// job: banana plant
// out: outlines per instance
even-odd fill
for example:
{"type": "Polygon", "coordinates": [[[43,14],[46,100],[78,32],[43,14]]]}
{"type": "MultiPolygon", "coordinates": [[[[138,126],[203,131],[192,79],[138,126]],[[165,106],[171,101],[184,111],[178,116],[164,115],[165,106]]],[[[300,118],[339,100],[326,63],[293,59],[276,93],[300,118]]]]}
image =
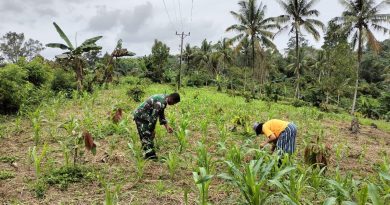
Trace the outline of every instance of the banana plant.
{"type": "Polygon", "coordinates": [[[80,46],[76,47],[72,44],[67,36],[58,25],[54,22],[53,23],[53,24],[56,30],[60,36],[65,42],[65,44],[61,43],[52,43],[46,44],[47,47],[54,48],[58,48],[67,51],[55,57],[61,59],[65,59],[70,61],[75,72],[77,77],[78,88],[79,92],[83,90],[83,65],[82,54],[87,52],[94,51],[98,51],[102,49],[102,47],[96,45],[96,42],[102,38],[102,36],[98,36],[85,40],[80,46]]]}

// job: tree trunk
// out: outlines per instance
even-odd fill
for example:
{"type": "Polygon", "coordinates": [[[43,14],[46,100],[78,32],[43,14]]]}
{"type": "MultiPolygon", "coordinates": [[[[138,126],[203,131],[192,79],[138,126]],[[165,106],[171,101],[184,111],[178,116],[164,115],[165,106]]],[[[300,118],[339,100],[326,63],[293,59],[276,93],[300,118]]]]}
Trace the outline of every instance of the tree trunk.
{"type": "Polygon", "coordinates": [[[76,61],[77,62],[76,65],[76,73],[77,83],[77,87],[78,91],[83,91],[83,77],[82,68],[81,61],[78,57],[76,61]]]}
{"type": "Polygon", "coordinates": [[[254,42],[255,44],[254,39],[254,35],[252,35],[251,40],[252,54],[252,70],[253,74],[251,75],[254,75],[255,67],[255,47],[254,42]]]}
{"type": "Polygon", "coordinates": [[[351,115],[353,115],[355,111],[356,102],[357,98],[357,94],[359,81],[359,74],[361,62],[362,52],[362,29],[360,26],[359,31],[358,48],[358,64],[356,70],[356,75],[355,88],[354,93],[353,102],[351,110],[351,115]]]}
{"type": "Polygon", "coordinates": [[[297,77],[296,82],[296,86],[295,97],[299,99],[300,94],[299,90],[300,72],[300,61],[299,44],[299,38],[298,23],[296,23],[296,29],[295,27],[296,33],[296,37],[295,35],[296,43],[295,41],[296,45],[296,73],[297,77]]]}

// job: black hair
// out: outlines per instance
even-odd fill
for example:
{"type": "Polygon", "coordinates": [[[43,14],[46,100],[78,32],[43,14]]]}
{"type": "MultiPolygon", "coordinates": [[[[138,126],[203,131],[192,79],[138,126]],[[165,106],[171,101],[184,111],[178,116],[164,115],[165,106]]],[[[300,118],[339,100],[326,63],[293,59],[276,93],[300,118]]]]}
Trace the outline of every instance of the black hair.
{"type": "Polygon", "coordinates": [[[255,133],[256,131],[256,135],[258,135],[262,133],[262,128],[264,123],[259,123],[259,124],[256,128],[255,133]]]}
{"type": "Polygon", "coordinates": [[[174,104],[175,102],[175,104],[180,102],[180,97],[179,93],[173,93],[168,96],[172,101],[174,104]]]}

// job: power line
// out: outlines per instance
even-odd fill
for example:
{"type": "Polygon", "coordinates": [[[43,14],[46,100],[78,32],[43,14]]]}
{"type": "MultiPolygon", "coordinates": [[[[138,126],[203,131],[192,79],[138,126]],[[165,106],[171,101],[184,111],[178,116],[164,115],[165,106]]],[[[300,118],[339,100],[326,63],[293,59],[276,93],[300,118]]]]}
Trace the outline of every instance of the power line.
{"type": "Polygon", "coordinates": [[[191,12],[190,23],[192,23],[192,17],[193,11],[193,7],[194,3],[193,5],[194,0],[192,0],[191,8],[191,12]]]}
{"type": "Polygon", "coordinates": [[[179,9],[180,19],[181,25],[181,29],[184,30],[183,21],[182,12],[180,0],[178,0],[179,9]]]}
{"type": "Polygon", "coordinates": [[[175,25],[177,25],[179,21],[178,18],[177,12],[175,4],[175,0],[172,0],[173,4],[173,5],[175,16],[176,22],[175,20],[175,25]]]}
{"type": "Polygon", "coordinates": [[[170,23],[173,28],[175,28],[175,27],[170,16],[168,11],[167,8],[165,0],[163,0],[164,7],[167,15],[170,23]]]}

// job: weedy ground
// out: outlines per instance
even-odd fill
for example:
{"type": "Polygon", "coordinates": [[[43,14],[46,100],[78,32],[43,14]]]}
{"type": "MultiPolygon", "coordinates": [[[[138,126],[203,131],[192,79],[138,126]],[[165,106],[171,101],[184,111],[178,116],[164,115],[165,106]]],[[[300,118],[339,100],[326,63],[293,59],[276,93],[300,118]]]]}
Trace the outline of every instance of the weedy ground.
{"type": "MultiPolygon", "coordinates": [[[[337,175],[351,173],[354,180],[375,180],[377,169],[383,163],[383,157],[390,154],[390,126],[388,122],[360,118],[361,130],[357,135],[350,134],[349,127],[352,118],[347,114],[325,113],[311,107],[297,107],[276,103],[254,100],[246,102],[244,98],[232,96],[219,92],[214,88],[185,88],[181,90],[182,101],[177,105],[166,108],[166,117],[176,132],[168,135],[161,126],[157,125],[156,134],[156,146],[160,162],[144,161],[136,156],[139,151],[139,140],[131,112],[140,104],[125,93],[133,86],[124,82],[118,85],[110,85],[104,89],[98,89],[92,94],[81,94],[69,99],[62,94],[44,103],[35,110],[14,116],[2,116],[0,130],[0,202],[14,204],[103,204],[111,199],[122,204],[191,204],[200,203],[200,193],[194,181],[193,172],[199,172],[201,167],[207,166],[207,173],[213,176],[210,181],[207,202],[214,204],[240,204],[244,200],[238,188],[217,176],[230,170],[224,161],[233,159],[235,148],[243,157],[239,159],[243,165],[255,158],[251,153],[251,149],[257,149],[264,136],[255,137],[251,129],[253,122],[276,118],[292,121],[298,126],[297,151],[292,162],[304,170],[309,168],[303,162],[303,151],[306,144],[313,142],[319,137],[322,145],[329,144],[331,154],[329,166],[323,178],[333,179],[337,175]],[[72,156],[67,159],[65,155],[72,154],[72,149],[64,150],[63,144],[85,130],[91,133],[97,145],[97,154],[93,155],[79,146],[80,153],[74,166],[72,156]],[[36,144],[36,153],[40,155],[46,142],[48,148],[40,163],[40,173],[38,177],[31,151],[36,144]],[[122,121],[116,124],[112,122],[110,112],[120,107],[125,111],[122,121]],[[66,128],[73,122],[75,126],[70,130],[66,128]],[[207,153],[202,153],[202,146],[199,142],[203,144],[207,153]],[[375,123],[378,128],[371,128],[370,123],[375,123]]],[[[170,93],[175,89],[168,85],[149,84],[145,88],[145,94],[142,99],[157,93],[170,93]]],[[[313,204],[319,204],[332,195],[322,183],[324,196],[313,197],[314,190],[305,190],[305,197],[311,198],[313,204]]],[[[266,202],[270,204],[279,204],[286,203],[276,187],[270,186],[269,194],[275,194],[266,202]]]]}

